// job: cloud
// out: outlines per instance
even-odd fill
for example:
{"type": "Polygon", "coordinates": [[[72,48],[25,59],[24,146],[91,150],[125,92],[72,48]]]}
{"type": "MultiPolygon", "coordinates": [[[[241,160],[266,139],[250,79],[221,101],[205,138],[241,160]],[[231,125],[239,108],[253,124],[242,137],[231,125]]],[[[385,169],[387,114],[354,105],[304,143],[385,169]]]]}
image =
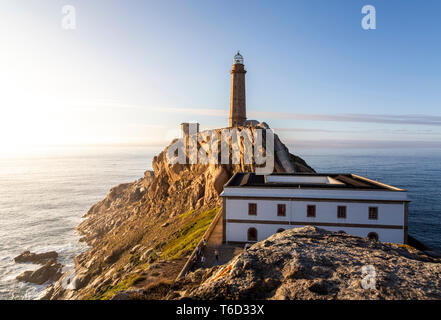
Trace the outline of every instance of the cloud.
{"type": "MultiPolygon", "coordinates": [[[[299,133],[322,133],[331,134],[335,133],[352,134],[368,134],[372,135],[372,130],[368,129],[356,129],[346,130],[329,129],[313,128],[272,128],[277,132],[283,132],[292,133],[290,132],[299,133]]],[[[398,128],[400,129],[384,128],[374,130],[376,134],[382,134],[415,135],[437,135],[435,136],[441,135],[441,132],[437,131],[433,131],[432,129],[422,129],[418,130],[410,129],[406,129],[398,128]]]]}
{"type": "Polygon", "coordinates": [[[168,113],[174,113],[187,114],[207,116],[224,117],[227,112],[227,110],[211,108],[202,108],[174,107],[154,106],[138,104],[123,103],[114,101],[100,100],[93,101],[82,101],[70,103],[73,106],[78,106],[83,108],[102,109],[100,108],[109,109],[126,109],[152,111],[168,113]]]}
{"type": "Polygon", "coordinates": [[[276,133],[279,132],[287,132],[306,133],[352,133],[359,132],[361,131],[349,130],[340,130],[328,129],[308,128],[273,128],[276,133]]]}
{"type": "MultiPolygon", "coordinates": [[[[373,123],[382,124],[415,125],[434,126],[441,126],[441,116],[418,114],[327,114],[307,114],[284,112],[248,111],[248,118],[262,119],[263,122],[268,119],[279,120],[285,120],[289,119],[296,120],[318,121],[333,122],[373,123]]],[[[130,104],[111,101],[91,101],[86,103],[82,102],[81,105],[96,108],[116,108],[145,110],[168,113],[189,114],[194,115],[220,117],[224,118],[228,112],[228,108],[221,109],[219,108],[201,108],[152,106],[136,104],[130,104]]]]}
{"type": "Polygon", "coordinates": [[[421,148],[437,149],[441,148],[441,141],[413,140],[342,140],[322,139],[312,140],[293,140],[289,139],[283,141],[289,148],[291,150],[298,148],[329,148],[342,149],[346,148],[357,149],[398,149],[421,148]]]}
{"type": "Polygon", "coordinates": [[[249,114],[253,117],[265,119],[285,119],[300,120],[317,121],[340,122],[355,122],[372,123],[389,124],[412,125],[441,126],[441,116],[411,114],[397,115],[379,114],[377,115],[367,114],[308,114],[273,112],[250,112],[249,114]]]}

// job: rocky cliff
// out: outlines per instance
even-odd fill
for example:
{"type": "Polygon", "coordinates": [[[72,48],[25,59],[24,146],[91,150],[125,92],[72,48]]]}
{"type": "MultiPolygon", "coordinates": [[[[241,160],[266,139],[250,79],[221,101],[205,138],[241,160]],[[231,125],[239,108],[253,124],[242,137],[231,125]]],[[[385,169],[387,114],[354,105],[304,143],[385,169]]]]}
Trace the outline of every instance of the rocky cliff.
{"type": "Polygon", "coordinates": [[[265,240],[255,244],[223,266],[197,271],[187,276],[187,287],[191,288],[182,292],[183,287],[176,286],[174,293],[169,293],[169,298],[213,299],[345,299],[441,299],[441,259],[432,258],[419,251],[408,246],[375,242],[343,233],[336,233],[313,227],[305,227],[288,230],[274,235],[265,240]]]}
{"type": "MultiPolygon", "coordinates": [[[[241,150],[241,158],[238,164],[187,164],[170,164],[166,158],[167,151],[176,140],[152,160],[153,171],[147,171],[144,176],[135,182],[122,184],[112,188],[103,200],[95,204],[87,213],[84,220],[77,228],[83,240],[90,246],[89,250],[75,257],[75,272],[71,271],[64,274],[55,284],[48,287],[42,298],[47,299],[104,299],[111,298],[120,291],[136,286],[144,286],[159,279],[168,280],[173,279],[178,273],[188,255],[194,248],[222,204],[219,197],[222,187],[236,171],[254,172],[256,168],[255,161],[247,165],[243,158],[244,142],[240,140],[233,148],[241,150]]],[[[291,154],[275,134],[275,172],[314,172],[301,158],[291,154]]],[[[247,127],[238,128],[240,133],[245,129],[248,140],[253,140],[253,135],[256,129],[267,128],[266,124],[255,123],[247,127]]],[[[220,130],[212,131],[220,136],[220,130]]]]}

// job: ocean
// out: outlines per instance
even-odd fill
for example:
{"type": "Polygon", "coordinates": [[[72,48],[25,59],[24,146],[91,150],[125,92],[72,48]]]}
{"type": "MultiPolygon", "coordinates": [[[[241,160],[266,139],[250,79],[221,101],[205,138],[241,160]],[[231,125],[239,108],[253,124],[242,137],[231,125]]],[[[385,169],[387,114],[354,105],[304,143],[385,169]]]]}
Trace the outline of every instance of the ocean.
{"type": "MultiPolygon", "coordinates": [[[[89,147],[49,148],[28,156],[0,157],[0,299],[37,299],[46,286],[39,286],[17,282],[14,278],[24,271],[38,268],[40,266],[29,264],[15,264],[13,258],[25,250],[36,252],[57,251],[65,270],[73,268],[73,258],[88,247],[78,241],[79,237],[74,229],[82,220],[83,216],[93,204],[102,199],[113,185],[133,181],[143,176],[144,171],[151,168],[151,161],[154,155],[158,153],[159,148],[135,146],[125,147],[106,146],[104,147],[89,147]]],[[[329,149],[289,149],[303,158],[319,172],[351,172],[407,189],[411,200],[409,215],[409,233],[421,241],[441,251],[441,204],[438,200],[441,195],[441,151],[420,149],[414,150],[382,149],[378,150],[368,149],[363,150],[345,149],[341,150],[329,149]]]]}

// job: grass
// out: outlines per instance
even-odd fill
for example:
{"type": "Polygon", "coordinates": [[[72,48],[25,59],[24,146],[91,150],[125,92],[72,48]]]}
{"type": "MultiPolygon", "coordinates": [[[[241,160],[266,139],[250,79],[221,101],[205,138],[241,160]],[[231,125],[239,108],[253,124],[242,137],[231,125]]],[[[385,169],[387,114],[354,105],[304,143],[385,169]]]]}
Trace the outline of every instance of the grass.
{"type": "MultiPolygon", "coordinates": [[[[180,216],[182,224],[180,228],[174,235],[172,239],[167,242],[163,241],[156,244],[152,253],[146,263],[142,264],[138,253],[129,256],[129,261],[133,264],[144,269],[149,265],[159,259],[174,260],[184,257],[193,251],[196,247],[207,229],[220,209],[219,207],[202,212],[192,210],[185,213],[180,216]]],[[[105,300],[109,299],[118,292],[128,289],[140,281],[144,280],[144,277],[133,273],[131,276],[114,286],[109,285],[99,293],[91,296],[90,299],[105,300]]],[[[118,250],[122,247],[126,247],[133,237],[129,239],[121,239],[118,250]]],[[[137,240],[143,237],[140,234],[136,233],[137,240]]],[[[155,272],[152,276],[160,276],[160,274],[155,272]]]]}
{"type": "Polygon", "coordinates": [[[181,214],[179,218],[183,221],[190,217],[191,215],[195,213],[195,210],[191,210],[186,212],[182,214],[181,214]]]}
{"type": "Polygon", "coordinates": [[[192,217],[193,210],[184,214],[180,217],[183,219],[187,218],[189,220],[184,224],[179,233],[177,233],[176,237],[170,241],[164,246],[161,258],[170,259],[168,260],[178,259],[190,253],[194,250],[220,208],[215,208],[203,212],[192,217]]]}
{"type": "Polygon", "coordinates": [[[140,264],[141,264],[140,258],[140,254],[138,251],[137,253],[130,255],[130,256],[129,260],[132,265],[136,266],[140,264]]]}
{"type": "Polygon", "coordinates": [[[148,263],[151,264],[155,262],[157,259],[158,261],[159,256],[157,255],[156,251],[153,251],[150,255],[148,259],[148,263]]]}
{"type": "Polygon", "coordinates": [[[126,279],[118,284],[114,286],[110,286],[105,289],[102,293],[98,295],[93,297],[93,299],[98,300],[107,300],[111,298],[118,292],[127,289],[131,287],[137,283],[145,279],[144,277],[135,274],[130,276],[126,279]]]}

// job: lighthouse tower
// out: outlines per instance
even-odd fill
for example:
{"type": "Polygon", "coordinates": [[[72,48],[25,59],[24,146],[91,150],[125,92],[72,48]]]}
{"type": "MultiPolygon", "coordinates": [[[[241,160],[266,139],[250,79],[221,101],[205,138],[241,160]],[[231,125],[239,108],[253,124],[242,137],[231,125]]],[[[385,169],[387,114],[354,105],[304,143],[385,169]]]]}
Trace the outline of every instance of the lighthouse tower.
{"type": "Polygon", "coordinates": [[[245,86],[245,75],[246,71],[244,67],[244,60],[242,56],[239,52],[234,56],[232,70],[230,71],[231,75],[231,94],[230,109],[229,126],[232,127],[241,126],[245,124],[246,118],[246,109],[245,86]]]}

